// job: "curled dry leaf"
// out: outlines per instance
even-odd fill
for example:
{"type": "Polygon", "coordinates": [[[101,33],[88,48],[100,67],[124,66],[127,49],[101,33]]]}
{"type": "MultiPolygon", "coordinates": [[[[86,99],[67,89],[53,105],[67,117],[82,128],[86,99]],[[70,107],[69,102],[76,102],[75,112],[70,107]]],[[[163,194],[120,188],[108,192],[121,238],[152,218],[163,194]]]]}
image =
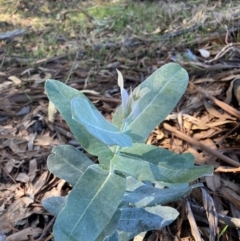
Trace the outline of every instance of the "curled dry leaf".
{"type": "Polygon", "coordinates": [[[57,111],[57,110],[54,104],[50,101],[49,100],[48,109],[48,119],[50,122],[54,122],[54,116],[57,111]]]}
{"type": "MultiPolygon", "coordinates": [[[[231,188],[233,191],[240,195],[240,185],[233,182],[232,181],[221,178],[221,181],[223,186],[231,188]]],[[[230,168],[233,169],[240,169],[240,168],[230,168]]],[[[226,168],[225,170],[227,170],[226,168]]]]}
{"type": "Polygon", "coordinates": [[[227,187],[221,187],[219,191],[220,193],[224,198],[228,200],[232,203],[239,209],[240,209],[240,196],[237,194],[231,189],[227,187]]]}
{"type": "Polygon", "coordinates": [[[34,238],[39,236],[43,231],[41,228],[36,228],[28,227],[30,228],[25,228],[25,229],[15,233],[7,237],[8,238],[4,241],[21,241],[30,240],[29,237],[33,237],[34,238]]]}
{"type": "Polygon", "coordinates": [[[232,100],[233,89],[233,85],[235,81],[236,80],[234,80],[230,82],[230,85],[226,92],[226,98],[224,100],[225,103],[230,104],[230,103],[232,100]]]}
{"type": "Polygon", "coordinates": [[[209,241],[214,241],[216,238],[217,231],[218,225],[218,219],[216,210],[214,202],[212,198],[206,191],[204,188],[201,188],[202,192],[203,199],[203,205],[205,209],[209,224],[209,241]]]}
{"type": "Polygon", "coordinates": [[[221,186],[221,179],[219,174],[215,173],[213,176],[209,176],[205,177],[206,183],[208,187],[208,188],[214,192],[216,192],[221,186]]]}
{"type": "Polygon", "coordinates": [[[29,182],[30,178],[29,177],[26,173],[20,172],[22,173],[19,173],[15,179],[17,181],[19,181],[25,183],[29,182]]]}
{"type": "Polygon", "coordinates": [[[23,197],[14,201],[8,208],[0,217],[0,230],[5,233],[7,233],[12,230],[12,227],[16,225],[18,222],[19,221],[25,218],[29,215],[27,212],[27,208],[32,202],[33,204],[33,199],[32,199],[28,197],[23,197]]]}
{"type": "Polygon", "coordinates": [[[235,96],[236,100],[237,99],[239,106],[240,104],[240,79],[236,79],[235,81],[234,79],[233,88],[233,92],[235,96]]]}
{"type": "Polygon", "coordinates": [[[233,117],[226,113],[221,113],[215,109],[213,105],[207,101],[204,101],[204,105],[209,114],[210,114],[215,117],[221,119],[219,120],[231,119],[229,120],[234,120],[237,119],[233,117]]]}
{"type": "Polygon", "coordinates": [[[46,134],[40,136],[40,135],[36,137],[35,141],[35,145],[44,146],[53,146],[61,144],[61,141],[57,140],[59,139],[54,139],[54,137],[50,136],[50,133],[46,133],[46,134]]]}
{"type": "Polygon", "coordinates": [[[14,167],[19,168],[19,166],[21,166],[24,161],[19,161],[15,159],[11,158],[11,159],[7,161],[8,162],[4,165],[4,169],[8,172],[6,173],[10,173],[13,169],[14,167]]]}
{"type": "Polygon", "coordinates": [[[35,178],[37,170],[38,170],[37,167],[37,161],[38,160],[34,159],[30,161],[29,164],[29,170],[28,174],[30,181],[33,181],[34,177],[35,178]]]}
{"type": "Polygon", "coordinates": [[[20,85],[22,82],[22,80],[15,76],[11,76],[7,78],[12,81],[15,85],[20,85]]]}
{"type": "Polygon", "coordinates": [[[48,171],[46,171],[41,174],[41,175],[33,185],[34,194],[37,194],[48,181],[49,177],[49,175],[50,175],[48,171]]]}

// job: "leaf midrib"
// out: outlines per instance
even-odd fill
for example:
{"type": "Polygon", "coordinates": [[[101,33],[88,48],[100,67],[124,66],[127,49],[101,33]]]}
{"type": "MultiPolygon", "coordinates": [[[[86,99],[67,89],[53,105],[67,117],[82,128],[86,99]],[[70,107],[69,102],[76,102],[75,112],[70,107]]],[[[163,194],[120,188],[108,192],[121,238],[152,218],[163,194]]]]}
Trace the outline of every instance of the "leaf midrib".
{"type": "Polygon", "coordinates": [[[73,232],[74,232],[75,229],[78,225],[82,218],[85,214],[95,199],[100,192],[103,188],[105,184],[106,184],[108,179],[110,178],[111,174],[110,172],[107,177],[106,178],[106,179],[103,183],[99,189],[93,197],[92,199],[87,206],[82,214],[79,218],[76,224],[71,231],[70,235],[69,233],[69,238],[71,237],[73,232]]]}

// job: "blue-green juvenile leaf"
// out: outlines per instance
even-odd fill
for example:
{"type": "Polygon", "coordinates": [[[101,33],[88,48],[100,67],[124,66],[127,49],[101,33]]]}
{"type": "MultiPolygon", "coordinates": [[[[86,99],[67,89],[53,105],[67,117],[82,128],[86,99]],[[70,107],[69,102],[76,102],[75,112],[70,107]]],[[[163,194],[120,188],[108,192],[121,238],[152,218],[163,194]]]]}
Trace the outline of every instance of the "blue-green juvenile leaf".
{"type": "MultiPolygon", "coordinates": [[[[100,162],[107,167],[112,156],[112,152],[108,146],[93,136],[79,123],[72,119],[71,104],[71,100],[76,97],[80,97],[88,99],[84,94],[79,91],[68,86],[58,81],[54,80],[47,80],[45,84],[45,89],[47,93],[49,100],[54,104],[66,121],[72,132],[77,140],[86,151],[91,154],[99,157],[100,162]]],[[[89,101],[91,107],[96,109],[96,107],[89,101]]]]}
{"type": "Polygon", "coordinates": [[[119,236],[117,231],[116,231],[111,235],[113,236],[107,237],[103,240],[105,241],[125,241],[123,240],[119,240],[119,236]]]}
{"type": "Polygon", "coordinates": [[[181,158],[182,157],[188,161],[190,163],[194,163],[195,162],[195,158],[193,154],[189,153],[183,153],[185,154],[181,154],[181,158]]]}
{"type": "Polygon", "coordinates": [[[193,186],[182,188],[166,188],[162,189],[147,185],[144,184],[131,192],[126,192],[123,198],[124,202],[133,204],[135,207],[139,207],[152,206],[165,204],[171,202],[180,198],[189,193],[192,189],[196,187],[197,186],[193,186]]]}
{"type": "Polygon", "coordinates": [[[124,208],[123,210],[122,208],[121,216],[120,220],[118,224],[118,230],[126,232],[132,232],[137,234],[144,231],[152,230],[160,228],[163,218],[157,215],[148,212],[143,208],[124,208]]]}
{"type": "Polygon", "coordinates": [[[49,212],[55,216],[57,216],[63,209],[66,203],[67,198],[62,196],[52,196],[54,197],[50,197],[43,200],[42,203],[43,207],[49,212]]]}
{"type": "Polygon", "coordinates": [[[143,208],[123,208],[122,211],[120,220],[118,226],[118,230],[121,231],[132,233],[136,235],[142,232],[161,228],[165,226],[175,220],[178,215],[178,213],[175,209],[167,207],[161,207],[157,206],[159,207],[143,208]],[[169,212],[170,210],[170,213],[166,213],[169,212]]]}
{"type": "Polygon", "coordinates": [[[67,199],[67,203],[62,211],[58,216],[54,225],[54,236],[57,241],[74,241],[83,240],[94,241],[102,231],[108,224],[118,207],[124,194],[126,181],[125,179],[113,173],[110,173],[102,169],[97,165],[91,165],[85,172],[75,185],[72,190],[67,199]]]}
{"type": "MultiPolygon", "coordinates": [[[[157,229],[163,228],[164,227],[170,224],[177,218],[179,214],[178,211],[173,208],[169,207],[164,207],[157,205],[159,206],[150,207],[146,207],[144,210],[149,213],[151,214],[149,215],[153,214],[161,218],[161,220],[162,220],[157,229]]],[[[119,240],[121,241],[125,241],[129,240],[133,238],[141,232],[139,232],[140,230],[137,232],[133,230],[129,232],[118,230],[119,240]]],[[[135,217],[135,222],[137,222],[137,214],[135,217]]],[[[123,220],[123,226],[125,221],[126,220],[123,220]]],[[[147,231],[147,227],[146,230],[144,231],[147,231]]],[[[141,220],[140,218],[139,222],[141,220]]],[[[133,228],[135,227],[133,226],[132,226],[133,228]]],[[[127,229],[130,230],[130,228],[127,229]]],[[[121,218],[120,221],[121,223],[121,218]]]]}
{"type": "Polygon", "coordinates": [[[63,179],[70,183],[71,185],[75,185],[78,180],[85,171],[87,167],[94,164],[87,156],[72,146],[68,145],[59,145],[61,146],[54,147],[52,151],[53,154],[49,155],[49,156],[47,160],[47,165],[49,170],[58,177],[63,179]]]}
{"type": "MultiPolygon", "coordinates": [[[[140,110],[140,114],[133,120],[131,122],[126,130],[132,131],[130,135],[133,139],[134,142],[144,142],[152,130],[161,122],[162,122],[173,109],[184,93],[188,84],[188,75],[185,69],[184,69],[179,65],[175,63],[170,63],[163,66],[157,70],[150,76],[139,86],[140,90],[146,88],[151,91],[145,95],[139,100],[138,106],[140,110]]],[[[115,113],[113,117],[113,124],[114,124],[120,127],[124,121],[122,118],[121,111],[122,106],[120,105],[115,113]]]]}
{"type": "Polygon", "coordinates": [[[167,150],[167,156],[163,155],[166,151],[166,150],[154,146],[138,143],[134,143],[133,148],[122,148],[120,152],[112,158],[112,163],[113,162],[117,171],[129,174],[140,180],[158,181],[162,181],[168,183],[186,183],[194,180],[202,176],[207,175],[212,175],[213,167],[205,165],[203,166],[195,166],[191,163],[192,159],[181,157],[181,155],[171,154],[167,150]]]}
{"type": "Polygon", "coordinates": [[[120,88],[121,94],[121,102],[122,100],[121,109],[121,115],[122,119],[124,119],[127,112],[127,108],[129,99],[129,96],[127,92],[124,88],[124,82],[123,77],[120,71],[117,70],[118,76],[118,84],[120,88]]]}
{"type": "Polygon", "coordinates": [[[170,207],[157,205],[157,206],[150,207],[146,207],[145,210],[149,212],[159,216],[163,218],[163,220],[161,224],[160,228],[164,227],[170,224],[178,217],[179,213],[176,209],[170,207]]]}
{"type": "Polygon", "coordinates": [[[140,89],[140,86],[136,87],[132,93],[132,89],[130,95],[130,97],[127,92],[124,88],[124,82],[123,77],[120,71],[117,70],[118,76],[118,84],[120,88],[121,92],[121,98],[122,102],[121,106],[118,110],[118,121],[124,120],[125,125],[127,125],[135,119],[140,113],[139,103],[140,99],[144,97],[150,90],[148,88],[144,88],[140,89]]]}
{"type": "Polygon", "coordinates": [[[121,212],[120,209],[117,209],[113,216],[107,225],[97,238],[95,241],[110,241],[113,237],[117,235],[116,231],[118,224],[119,221],[121,216],[121,212]]]}
{"type": "Polygon", "coordinates": [[[133,145],[132,144],[132,140],[128,135],[121,132],[120,132],[119,128],[113,125],[104,118],[99,111],[92,107],[89,103],[85,98],[77,97],[72,100],[72,113],[73,119],[81,124],[87,129],[90,134],[94,136],[99,140],[104,143],[108,145],[117,145],[125,147],[133,145]]]}

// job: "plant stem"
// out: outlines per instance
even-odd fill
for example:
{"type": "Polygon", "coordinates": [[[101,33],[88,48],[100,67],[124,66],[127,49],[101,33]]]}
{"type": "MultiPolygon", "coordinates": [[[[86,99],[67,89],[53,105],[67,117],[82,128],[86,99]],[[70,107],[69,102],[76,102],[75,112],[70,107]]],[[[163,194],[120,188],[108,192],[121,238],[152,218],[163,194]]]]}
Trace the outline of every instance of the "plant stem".
{"type": "MultiPolygon", "coordinates": [[[[110,164],[110,173],[113,173],[115,169],[115,165],[113,163],[111,159],[110,164]]],[[[121,147],[117,145],[115,146],[114,146],[112,150],[113,150],[114,155],[116,155],[120,148],[121,147]]],[[[124,132],[127,126],[127,123],[125,122],[123,122],[120,129],[121,132],[124,132]]]]}

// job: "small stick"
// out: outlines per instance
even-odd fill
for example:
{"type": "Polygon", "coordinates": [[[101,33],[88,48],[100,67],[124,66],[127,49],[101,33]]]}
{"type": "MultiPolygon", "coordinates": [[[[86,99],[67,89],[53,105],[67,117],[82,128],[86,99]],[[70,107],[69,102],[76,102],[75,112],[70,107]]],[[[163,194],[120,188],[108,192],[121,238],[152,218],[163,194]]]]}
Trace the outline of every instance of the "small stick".
{"type": "Polygon", "coordinates": [[[41,235],[36,241],[40,241],[45,240],[43,238],[45,237],[48,231],[51,227],[53,224],[55,220],[55,217],[53,218],[52,219],[44,229],[41,235]]]}
{"type": "Polygon", "coordinates": [[[190,137],[183,133],[177,130],[169,125],[165,123],[164,122],[163,126],[165,129],[173,133],[177,136],[183,140],[184,140],[193,145],[196,146],[212,155],[216,156],[216,157],[225,162],[231,165],[236,167],[240,167],[240,163],[239,163],[232,159],[222,154],[217,151],[214,150],[203,144],[191,137],[190,137]]]}
{"type": "Polygon", "coordinates": [[[226,167],[220,166],[215,170],[215,174],[217,172],[222,172],[226,173],[233,172],[233,173],[240,172],[240,167],[236,168],[228,168],[226,167]]]}

